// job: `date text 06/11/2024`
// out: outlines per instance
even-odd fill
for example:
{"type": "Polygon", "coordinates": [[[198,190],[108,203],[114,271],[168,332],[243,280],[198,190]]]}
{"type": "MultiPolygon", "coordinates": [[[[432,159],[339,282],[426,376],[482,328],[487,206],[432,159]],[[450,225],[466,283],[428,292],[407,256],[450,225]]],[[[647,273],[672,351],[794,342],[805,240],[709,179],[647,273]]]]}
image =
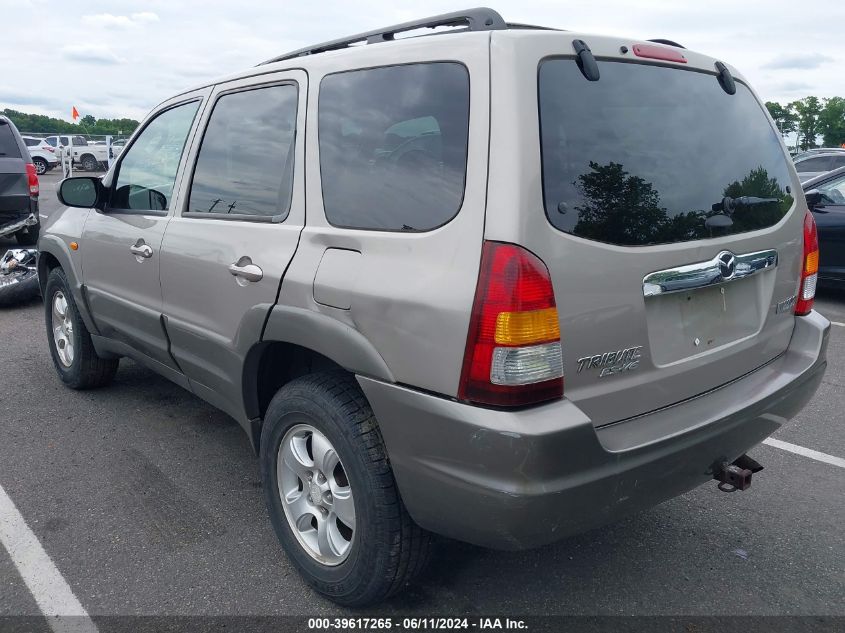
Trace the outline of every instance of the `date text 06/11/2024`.
{"type": "Polygon", "coordinates": [[[422,617],[404,618],[400,620],[387,617],[359,617],[355,618],[308,618],[308,630],[363,630],[367,631],[386,630],[501,630],[523,630],[528,628],[524,620],[507,618],[491,617],[474,618],[422,617]]]}

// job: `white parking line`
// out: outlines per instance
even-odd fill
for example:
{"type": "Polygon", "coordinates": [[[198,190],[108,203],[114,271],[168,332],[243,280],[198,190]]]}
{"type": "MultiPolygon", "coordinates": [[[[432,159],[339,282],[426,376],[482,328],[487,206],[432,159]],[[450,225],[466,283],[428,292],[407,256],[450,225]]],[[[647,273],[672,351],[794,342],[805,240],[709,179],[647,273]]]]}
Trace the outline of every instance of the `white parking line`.
{"type": "Polygon", "coordinates": [[[822,462],[843,468],[845,468],[845,459],[833,456],[817,451],[797,445],[772,438],[768,438],[763,441],[764,444],[813,459],[822,462]]]}
{"type": "Polygon", "coordinates": [[[831,324],[837,326],[841,327],[845,327],[845,323],[831,321],[831,324]]]}
{"type": "Polygon", "coordinates": [[[0,541],[7,551],[42,613],[55,633],[96,633],[97,628],[68,585],[4,489],[0,485],[0,541]]]}

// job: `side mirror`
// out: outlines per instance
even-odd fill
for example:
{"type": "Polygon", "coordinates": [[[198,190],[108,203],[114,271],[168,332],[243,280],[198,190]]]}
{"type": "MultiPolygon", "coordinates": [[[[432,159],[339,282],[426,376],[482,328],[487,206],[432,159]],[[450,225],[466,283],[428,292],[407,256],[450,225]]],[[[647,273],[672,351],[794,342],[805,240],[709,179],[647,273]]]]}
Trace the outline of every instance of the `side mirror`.
{"type": "Polygon", "coordinates": [[[103,187],[99,178],[89,177],[74,177],[65,179],[61,182],[57,191],[57,196],[60,202],[66,206],[84,208],[96,208],[102,196],[103,187]]]}
{"type": "Polygon", "coordinates": [[[809,209],[813,209],[819,206],[823,206],[823,202],[824,198],[823,194],[817,189],[813,189],[805,192],[805,199],[807,203],[809,209]]]}

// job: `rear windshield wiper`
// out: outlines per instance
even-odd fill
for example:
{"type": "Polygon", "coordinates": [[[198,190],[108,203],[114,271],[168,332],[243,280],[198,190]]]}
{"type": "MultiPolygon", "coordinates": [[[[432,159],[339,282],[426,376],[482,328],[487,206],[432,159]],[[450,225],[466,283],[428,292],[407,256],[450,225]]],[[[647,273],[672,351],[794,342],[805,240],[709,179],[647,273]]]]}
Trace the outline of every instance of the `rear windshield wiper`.
{"type": "Polygon", "coordinates": [[[781,200],[778,198],[763,198],[752,196],[742,196],[737,198],[725,197],[720,202],[712,204],[712,211],[721,212],[727,215],[731,215],[735,211],[744,208],[759,206],[767,204],[779,203],[781,200]]]}
{"type": "Polygon", "coordinates": [[[712,214],[705,219],[705,226],[711,229],[718,228],[727,228],[733,225],[732,215],[736,210],[751,208],[767,204],[780,203],[780,198],[763,198],[751,196],[742,196],[737,198],[727,197],[723,198],[721,202],[712,204],[712,214]]]}

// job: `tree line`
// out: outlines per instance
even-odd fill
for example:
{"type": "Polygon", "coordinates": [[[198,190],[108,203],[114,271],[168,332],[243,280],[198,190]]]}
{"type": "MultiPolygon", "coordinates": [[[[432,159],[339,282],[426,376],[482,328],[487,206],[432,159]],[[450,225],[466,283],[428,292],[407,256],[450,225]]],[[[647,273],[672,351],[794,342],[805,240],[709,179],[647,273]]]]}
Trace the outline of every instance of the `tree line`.
{"type": "Polygon", "coordinates": [[[845,145],[845,98],[839,97],[820,99],[814,96],[810,96],[784,105],[777,102],[765,102],[767,109],[783,134],[797,134],[796,146],[802,150],[818,147],[837,147],[845,145]]]}
{"type": "Polygon", "coordinates": [[[43,115],[26,113],[10,109],[3,109],[0,113],[8,117],[22,133],[46,134],[51,133],[68,133],[88,135],[116,135],[129,136],[137,127],[140,123],[133,119],[124,118],[114,119],[97,119],[91,115],[82,116],[78,123],[72,123],[53,117],[43,115]]]}

